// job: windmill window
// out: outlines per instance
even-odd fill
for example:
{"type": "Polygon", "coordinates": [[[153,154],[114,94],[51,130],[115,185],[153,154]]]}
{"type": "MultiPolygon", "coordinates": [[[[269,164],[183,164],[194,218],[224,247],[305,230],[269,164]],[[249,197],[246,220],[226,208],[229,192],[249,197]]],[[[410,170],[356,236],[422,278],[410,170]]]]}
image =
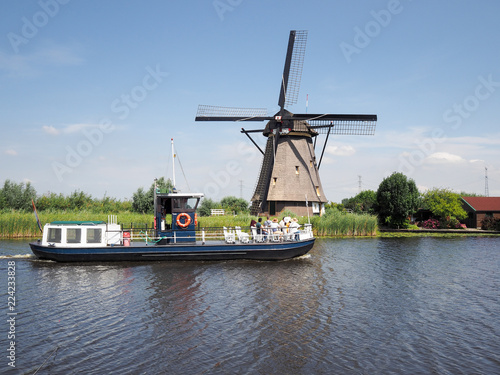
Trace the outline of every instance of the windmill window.
{"type": "Polygon", "coordinates": [[[299,175],[299,166],[297,166],[296,165],[295,170],[296,175],[299,175]]]}
{"type": "Polygon", "coordinates": [[[276,185],[277,179],[275,176],[273,179],[273,183],[272,183],[274,187],[276,185]]]}
{"type": "Polygon", "coordinates": [[[316,192],[317,196],[320,196],[320,193],[319,186],[316,186],[316,192]]]}
{"type": "Polygon", "coordinates": [[[310,166],[312,169],[313,165],[313,160],[310,160],[310,166]]]}

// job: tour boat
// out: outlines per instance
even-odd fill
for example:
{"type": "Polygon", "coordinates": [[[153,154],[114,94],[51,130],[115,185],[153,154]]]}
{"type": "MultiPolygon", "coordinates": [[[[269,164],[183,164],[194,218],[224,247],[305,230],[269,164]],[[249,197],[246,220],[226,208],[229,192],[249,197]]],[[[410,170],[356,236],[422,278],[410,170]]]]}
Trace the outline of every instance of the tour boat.
{"type": "MultiPolygon", "coordinates": [[[[310,223],[299,229],[285,229],[274,232],[269,228],[262,230],[260,234],[255,227],[249,228],[251,233],[247,233],[240,228],[224,228],[223,232],[206,228],[199,228],[196,211],[203,194],[178,192],[175,188],[169,191],[154,187],[154,223],[152,231],[124,227],[117,222],[117,216],[109,215],[108,222],[100,221],[56,221],[44,225],[42,239],[30,244],[31,250],[38,258],[64,262],[107,261],[206,260],[234,260],[238,259],[261,260],[283,260],[304,255],[313,247],[315,240],[310,223]]],[[[172,183],[175,187],[175,171],[172,183]]]]}
{"type": "Polygon", "coordinates": [[[239,227],[225,228],[218,239],[210,239],[210,232],[202,228],[197,229],[197,218],[196,209],[203,194],[197,193],[161,192],[158,188],[155,192],[155,210],[153,236],[139,230],[125,229],[118,223],[116,216],[110,216],[107,221],[55,221],[44,226],[42,239],[29,244],[37,258],[64,262],[113,261],[202,260],[234,260],[238,259],[261,260],[282,260],[304,255],[312,248],[315,241],[310,224],[306,224],[299,230],[293,233],[273,232],[269,229],[265,232],[259,234],[256,228],[251,228],[250,233],[243,232],[239,227]],[[170,223],[165,222],[171,217],[170,223]]]}

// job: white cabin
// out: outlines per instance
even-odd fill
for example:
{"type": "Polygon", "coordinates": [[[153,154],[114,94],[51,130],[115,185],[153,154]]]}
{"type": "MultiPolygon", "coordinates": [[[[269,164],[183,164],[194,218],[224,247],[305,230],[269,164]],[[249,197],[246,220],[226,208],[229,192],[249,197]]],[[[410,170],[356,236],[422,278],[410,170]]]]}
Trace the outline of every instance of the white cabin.
{"type": "Polygon", "coordinates": [[[111,223],[106,223],[103,221],[56,221],[45,225],[43,231],[42,246],[67,247],[92,247],[115,246],[123,245],[123,232],[121,226],[115,222],[111,223]]]}

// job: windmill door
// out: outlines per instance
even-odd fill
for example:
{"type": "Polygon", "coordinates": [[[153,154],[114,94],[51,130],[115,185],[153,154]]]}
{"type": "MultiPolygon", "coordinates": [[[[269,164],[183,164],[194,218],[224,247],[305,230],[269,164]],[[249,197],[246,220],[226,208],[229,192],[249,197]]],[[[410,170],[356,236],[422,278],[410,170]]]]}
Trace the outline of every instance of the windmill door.
{"type": "Polygon", "coordinates": [[[269,215],[271,216],[275,216],[276,214],[276,202],[274,201],[270,201],[269,204],[269,215]]]}

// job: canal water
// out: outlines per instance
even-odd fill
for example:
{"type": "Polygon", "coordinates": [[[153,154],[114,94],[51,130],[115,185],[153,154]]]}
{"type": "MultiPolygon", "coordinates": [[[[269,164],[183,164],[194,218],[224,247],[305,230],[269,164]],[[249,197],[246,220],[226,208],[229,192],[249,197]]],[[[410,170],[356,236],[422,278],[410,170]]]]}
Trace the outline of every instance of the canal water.
{"type": "Polygon", "coordinates": [[[0,331],[0,373],[13,374],[61,374],[403,374],[500,374],[500,238],[461,237],[457,238],[375,238],[319,239],[311,252],[303,258],[279,262],[233,261],[221,262],[177,262],[61,264],[33,259],[26,243],[21,241],[0,241],[1,326],[0,331]],[[15,306],[7,303],[13,292],[8,287],[8,280],[15,280],[15,306]],[[8,354],[14,354],[14,364],[8,354]]]}

